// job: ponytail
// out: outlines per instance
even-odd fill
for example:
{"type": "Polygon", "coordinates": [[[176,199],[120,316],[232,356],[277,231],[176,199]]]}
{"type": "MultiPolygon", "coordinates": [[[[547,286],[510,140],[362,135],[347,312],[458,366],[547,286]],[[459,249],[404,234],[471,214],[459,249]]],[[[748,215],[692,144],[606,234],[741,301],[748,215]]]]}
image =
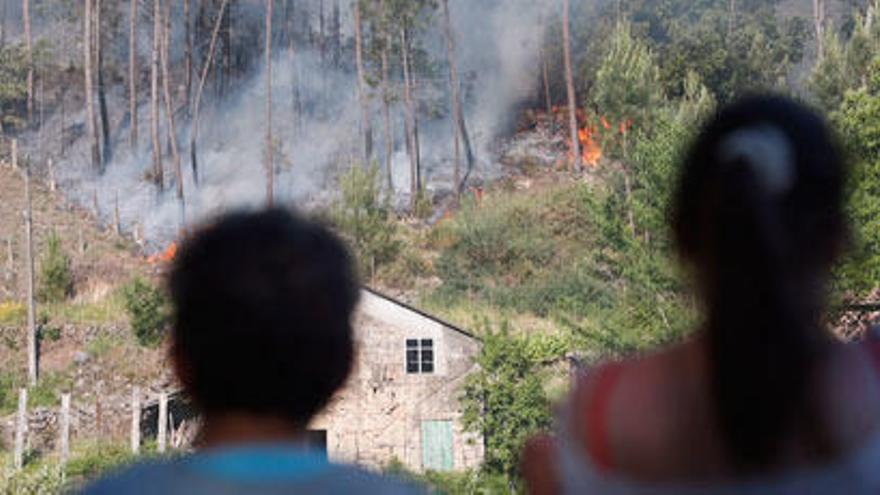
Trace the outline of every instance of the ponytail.
{"type": "Polygon", "coordinates": [[[816,455],[828,455],[825,430],[808,395],[808,386],[825,346],[818,319],[823,307],[822,289],[846,229],[843,211],[843,186],[846,174],[839,151],[822,119],[807,108],[781,97],[756,97],[744,99],[724,109],[706,126],[687,155],[674,204],[673,227],[680,255],[696,267],[707,310],[706,329],[716,421],[731,459],[741,470],[755,470],[772,465],[789,439],[796,434],[816,447],[816,455]]]}
{"type": "Polygon", "coordinates": [[[717,215],[714,227],[715,274],[709,292],[708,338],[714,397],[719,423],[734,461],[744,468],[767,465],[775,456],[782,442],[791,432],[791,419],[804,403],[806,383],[812,369],[812,340],[803,338],[809,325],[794,303],[799,296],[794,284],[778,209],[752,170],[739,159],[721,175],[716,196],[717,215]]]}

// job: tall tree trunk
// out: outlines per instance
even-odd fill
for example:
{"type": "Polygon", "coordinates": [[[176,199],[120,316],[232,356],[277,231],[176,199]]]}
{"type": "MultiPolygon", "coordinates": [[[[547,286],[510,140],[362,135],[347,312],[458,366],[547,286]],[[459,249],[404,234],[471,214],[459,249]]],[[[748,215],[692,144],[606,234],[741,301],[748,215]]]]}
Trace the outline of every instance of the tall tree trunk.
{"type": "Polygon", "coordinates": [[[129,137],[131,150],[133,154],[137,152],[138,136],[138,122],[137,89],[138,70],[137,63],[137,30],[138,0],[130,0],[129,39],[129,103],[130,125],[130,133],[129,137]]]}
{"type": "Polygon", "coordinates": [[[99,139],[94,104],[94,96],[92,66],[92,16],[92,0],[85,0],[84,27],[84,35],[83,39],[84,51],[84,65],[86,118],[88,138],[92,141],[91,146],[91,151],[92,167],[99,173],[102,167],[101,162],[99,144],[99,139]]]}
{"type": "Polygon", "coordinates": [[[302,126],[302,111],[300,93],[299,87],[300,75],[296,62],[296,47],[294,19],[296,19],[294,8],[293,0],[287,0],[287,7],[288,11],[286,16],[288,33],[287,42],[288,63],[291,68],[291,112],[293,124],[293,135],[297,136],[301,130],[302,126]]]}
{"type": "Polygon", "coordinates": [[[324,0],[319,0],[319,37],[318,39],[320,56],[321,66],[324,67],[326,66],[326,48],[325,25],[324,0]]]}
{"type": "Polygon", "coordinates": [[[294,10],[293,0],[286,0],[286,11],[287,48],[288,62],[291,69],[291,90],[290,95],[293,135],[297,136],[301,129],[302,109],[299,88],[299,71],[296,62],[296,45],[294,20],[296,17],[294,10]]]}
{"type": "Polygon", "coordinates": [[[825,12],[825,0],[813,0],[814,20],[814,27],[817,44],[817,59],[821,59],[824,53],[824,34],[825,12]]]}
{"type": "Polygon", "coordinates": [[[265,155],[266,193],[267,204],[272,207],[274,200],[274,170],[273,153],[272,120],[272,56],[271,52],[272,44],[272,22],[273,0],[266,0],[265,41],[266,85],[266,132],[265,155]]]}
{"type": "Polygon", "coordinates": [[[186,224],[184,187],[175,121],[175,113],[171,90],[170,74],[168,66],[171,25],[171,2],[169,1],[166,7],[164,23],[164,29],[160,54],[161,58],[162,81],[165,109],[168,127],[168,137],[172,152],[172,164],[176,180],[176,192],[180,213],[180,225],[182,229],[186,224]]]}
{"type": "Polygon", "coordinates": [[[184,12],[184,23],[185,27],[184,32],[186,45],[185,46],[185,98],[186,104],[185,106],[187,119],[191,117],[192,105],[192,84],[193,62],[193,34],[191,18],[191,0],[184,0],[183,6],[184,12]]]}
{"type": "Polygon", "coordinates": [[[7,1],[0,1],[0,49],[4,48],[6,44],[7,15],[7,1]]]}
{"type": "Polygon", "coordinates": [[[410,82],[409,52],[406,28],[401,28],[400,36],[401,42],[402,65],[404,77],[404,93],[407,151],[410,161],[410,180],[411,208],[414,209],[420,193],[420,178],[417,147],[415,132],[415,114],[410,82]]]}
{"type": "Polygon", "coordinates": [[[220,31],[223,24],[224,13],[229,0],[222,0],[214,25],[209,44],[208,52],[200,77],[193,105],[193,120],[192,129],[190,137],[190,150],[191,166],[195,185],[199,186],[197,152],[197,142],[200,124],[200,104],[208,74],[213,60],[220,31]]]}
{"type": "Polygon", "coordinates": [[[95,25],[95,38],[97,59],[98,97],[101,122],[102,140],[103,144],[101,161],[103,170],[104,166],[112,160],[112,152],[110,136],[109,119],[105,87],[103,61],[103,49],[101,23],[102,0],[96,0],[95,11],[96,20],[95,25]]]}
{"type": "Polygon", "coordinates": [[[572,159],[570,161],[571,170],[576,171],[580,171],[582,166],[580,144],[578,134],[578,125],[576,113],[576,107],[577,105],[574,87],[571,53],[570,38],[570,0],[563,0],[563,49],[568,103],[569,109],[569,117],[570,135],[572,159]]]}
{"type": "Polygon", "coordinates": [[[164,187],[164,173],[162,161],[162,151],[159,134],[159,102],[158,87],[159,65],[159,56],[160,42],[162,34],[161,17],[161,7],[160,0],[153,0],[153,33],[151,55],[151,104],[150,102],[151,122],[152,157],[153,165],[153,179],[157,187],[161,191],[164,187]]]}
{"type": "Polygon", "coordinates": [[[27,340],[28,376],[30,386],[36,386],[38,378],[38,363],[37,332],[35,312],[35,285],[33,239],[33,227],[30,180],[30,163],[26,163],[22,170],[25,186],[25,256],[27,279],[27,323],[28,327],[27,340]]]}
{"type": "Polygon", "coordinates": [[[341,50],[342,46],[341,41],[341,15],[339,1],[335,0],[333,6],[330,30],[330,34],[332,46],[332,52],[333,66],[336,68],[340,67],[341,61],[341,50]]]}
{"type": "Polygon", "coordinates": [[[393,194],[394,190],[393,179],[392,159],[393,151],[393,138],[391,122],[390,105],[389,72],[389,62],[388,55],[391,45],[391,40],[389,18],[387,8],[387,0],[381,0],[381,15],[383,20],[384,42],[381,52],[382,88],[383,118],[384,131],[385,163],[385,169],[387,180],[387,186],[389,194],[393,194]]]}
{"type": "Polygon", "coordinates": [[[24,28],[24,33],[26,53],[28,70],[27,75],[27,112],[28,124],[32,123],[34,104],[34,66],[31,29],[30,8],[30,0],[22,0],[22,13],[24,28]]]}
{"type": "Polygon", "coordinates": [[[220,84],[217,85],[220,96],[225,96],[227,92],[232,73],[232,25],[234,0],[230,0],[229,9],[229,15],[223,16],[223,22],[224,26],[222,32],[223,42],[222,71],[217,71],[219,78],[220,84]]]}
{"type": "Polygon", "coordinates": [[[361,108],[361,130],[363,137],[363,151],[364,165],[369,166],[372,155],[372,131],[370,117],[369,104],[366,92],[365,72],[363,60],[362,46],[361,19],[361,0],[354,0],[354,24],[357,83],[358,96],[361,108]]]}
{"type": "Polygon", "coordinates": [[[732,35],[735,29],[737,16],[737,9],[736,0],[729,0],[729,13],[728,36],[732,35]]]}
{"type": "Polygon", "coordinates": [[[454,161],[453,186],[457,199],[461,194],[464,185],[461,179],[461,143],[460,137],[461,129],[459,124],[462,116],[462,110],[460,94],[460,87],[458,77],[454,39],[452,31],[448,4],[448,0],[442,0],[443,18],[443,27],[446,40],[447,56],[449,66],[449,70],[452,105],[452,116],[454,161]]]}

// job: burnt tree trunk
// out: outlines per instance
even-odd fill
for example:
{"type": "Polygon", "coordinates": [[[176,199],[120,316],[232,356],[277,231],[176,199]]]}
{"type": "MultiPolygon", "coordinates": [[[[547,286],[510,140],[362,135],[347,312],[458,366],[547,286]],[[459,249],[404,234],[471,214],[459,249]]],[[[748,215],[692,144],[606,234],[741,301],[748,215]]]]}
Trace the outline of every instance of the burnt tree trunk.
{"type": "Polygon", "coordinates": [[[223,24],[224,14],[226,8],[229,0],[223,0],[220,6],[210,39],[208,51],[200,77],[193,104],[193,119],[192,130],[190,136],[190,150],[191,166],[195,185],[198,186],[199,181],[198,177],[197,143],[200,121],[200,104],[208,74],[213,60],[220,31],[223,24]]]}
{"type": "Polygon", "coordinates": [[[30,8],[30,0],[22,0],[22,13],[24,29],[24,38],[26,51],[27,73],[27,113],[28,125],[32,122],[34,106],[34,66],[31,27],[30,8]]]}
{"type": "Polygon", "coordinates": [[[577,105],[574,87],[571,53],[570,38],[570,0],[563,0],[563,50],[565,70],[567,95],[569,111],[569,119],[571,150],[572,156],[570,162],[571,171],[580,171],[582,166],[576,109],[577,105]]]}
{"type": "Polygon", "coordinates": [[[101,168],[101,161],[99,145],[99,138],[94,105],[94,94],[92,68],[92,50],[93,46],[92,41],[92,0],[85,0],[85,10],[83,23],[84,27],[84,67],[86,119],[88,139],[91,140],[91,155],[92,165],[95,171],[100,172],[101,168]]]}
{"type": "Polygon", "coordinates": [[[268,206],[272,206],[274,201],[274,173],[273,150],[272,123],[272,25],[273,0],[266,0],[265,41],[266,87],[266,120],[265,163],[266,185],[266,197],[268,206]]]}
{"type": "Polygon", "coordinates": [[[103,60],[103,49],[101,23],[102,0],[96,0],[95,9],[95,37],[97,61],[98,93],[98,101],[101,120],[102,150],[102,155],[101,159],[102,169],[112,160],[112,152],[110,136],[110,127],[105,86],[103,60]]]}
{"type": "Polygon", "coordinates": [[[363,151],[364,165],[368,167],[372,156],[372,132],[368,98],[366,92],[365,72],[363,60],[361,22],[361,9],[360,0],[354,0],[354,26],[358,97],[361,108],[361,130],[363,138],[363,151]]]}
{"type": "Polygon", "coordinates": [[[158,88],[159,66],[159,56],[160,42],[162,34],[161,19],[161,9],[160,0],[153,0],[153,33],[151,55],[151,101],[150,105],[151,121],[151,130],[153,173],[153,179],[160,192],[164,186],[164,173],[162,161],[162,152],[159,134],[159,101],[158,88]]]}
{"type": "Polygon", "coordinates": [[[138,141],[138,118],[137,95],[137,80],[138,76],[137,57],[137,28],[138,0],[130,0],[129,34],[129,109],[130,119],[129,140],[132,153],[136,153],[138,141]]]}
{"type": "Polygon", "coordinates": [[[182,170],[175,121],[175,113],[171,90],[170,74],[168,66],[171,25],[171,1],[166,7],[160,55],[161,59],[162,81],[164,100],[168,129],[168,138],[171,146],[172,156],[172,165],[176,180],[176,191],[180,212],[180,225],[182,229],[186,224],[185,205],[182,170]]]}

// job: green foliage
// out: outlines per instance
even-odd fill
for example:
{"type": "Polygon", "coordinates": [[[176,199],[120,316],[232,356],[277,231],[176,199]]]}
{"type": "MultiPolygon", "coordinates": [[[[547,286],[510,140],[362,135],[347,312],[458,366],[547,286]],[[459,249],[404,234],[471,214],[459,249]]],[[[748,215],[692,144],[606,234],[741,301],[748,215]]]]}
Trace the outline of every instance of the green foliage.
{"type": "Polygon", "coordinates": [[[494,475],[485,471],[439,472],[430,471],[422,474],[409,471],[396,457],[383,468],[384,474],[415,483],[426,487],[433,493],[448,495],[498,495],[510,493],[510,485],[507,479],[501,475],[494,475]]]}
{"type": "Polygon", "coordinates": [[[62,467],[56,463],[42,463],[33,467],[27,466],[22,471],[18,471],[10,464],[4,469],[3,476],[0,480],[0,493],[7,495],[27,494],[32,495],[52,495],[64,493],[64,473],[62,467]]]}
{"type": "Polygon", "coordinates": [[[600,111],[613,122],[621,122],[632,118],[637,126],[645,126],[650,122],[652,114],[662,104],[664,97],[659,81],[659,70],[654,61],[653,54],[647,44],[633,35],[631,25],[627,22],[621,22],[615,30],[608,50],[597,71],[595,87],[591,93],[593,101],[600,111]]]}
{"type": "Polygon", "coordinates": [[[128,285],[123,288],[124,304],[133,333],[140,344],[146,346],[155,346],[162,340],[168,321],[168,303],[165,295],[161,290],[142,278],[137,276],[128,285]]]}
{"type": "Polygon", "coordinates": [[[67,466],[66,473],[70,478],[85,480],[93,480],[110,471],[134,462],[136,458],[125,445],[96,443],[87,445],[75,452],[67,466]]]}
{"type": "Polygon", "coordinates": [[[73,280],[70,258],[62,247],[60,238],[53,230],[48,237],[45,252],[41,264],[39,294],[40,300],[44,302],[55,303],[65,300],[73,292],[73,280]]]}
{"type": "Polygon", "coordinates": [[[70,376],[61,372],[42,373],[37,386],[29,388],[28,399],[28,408],[43,407],[57,408],[60,403],[60,395],[62,391],[69,390],[72,385],[72,380],[70,376]]]}
{"type": "Polygon", "coordinates": [[[877,287],[880,282],[880,60],[876,60],[871,66],[869,83],[857,90],[846,92],[839,110],[835,115],[835,121],[845,141],[851,158],[850,197],[848,207],[848,217],[853,229],[854,243],[844,262],[838,267],[836,285],[843,296],[860,296],[877,287]]]}
{"type": "Polygon", "coordinates": [[[828,111],[838,108],[842,101],[845,91],[849,85],[849,80],[847,76],[847,61],[844,55],[844,50],[834,30],[830,29],[825,32],[824,49],[818,63],[814,68],[808,83],[809,88],[822,109],[828,111]]]}
{"type": "Polygon", "coordinates": [[[550,406],[540,374],[540,363],[533,360],[529,350],[529,341],[528,337],[512,336],[504,324],[499,331],[487,330],[484,334],[483,346],[477,360],[480,370],[468,377],[462,399],[464,428],[484,435],[486,448],[484,468],[490,473],[504,476],[509,480],[515,480],[517,476],[519,456],[525,441],[532,434],[549,428],[551,424],[550,406]]]}
{"type": "Polygon", "coordinates": [[[380,173],[377,166],[363,167],[355,165],[339,179],[341,197],[332,207],[330,213],[330,221],[350,244],[361,264],[361,269],[372,275],[376,269],[393,260],[400,250],[400,243],[397,237],[396,227],[389,202],[383,198],[380,173]]]}
{"type": "Polygon", "coordinates": [[[9,126],[17,126],[21,124],[27,95],[27,61],[25,47],[21,44],[0,47],[0,129],[9,126]]]}

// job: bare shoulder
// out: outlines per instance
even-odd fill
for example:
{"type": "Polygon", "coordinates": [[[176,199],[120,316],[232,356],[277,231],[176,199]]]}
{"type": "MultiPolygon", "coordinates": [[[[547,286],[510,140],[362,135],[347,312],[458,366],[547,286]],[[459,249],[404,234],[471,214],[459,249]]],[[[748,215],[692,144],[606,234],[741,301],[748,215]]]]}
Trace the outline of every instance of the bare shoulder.
{"type": "Polygon", "coordinates": [[[646,480],[662,480],[671,474],[678,474],[691,458],[708,455],[710,460],[716,456],[711,452],[704,454],[697,453],[716,442],[711,420],[711,413],[707,410],[705,358],[698,343],[691,341],[635,358],[604,365],[581,380],[575,393],[576,427],[581,443],[588,444],[590,433],[584,426],[588,423],[586,411],[596,407],[594,400],[599,387],[606,388],[599,394],[607,394],[601,411],[592,413],[603,415],[606,429],[604,434],[615,470],[646,480]],[[614,382],[611,386],[601,384],[609,366],[616,368],[614,382]]]}

